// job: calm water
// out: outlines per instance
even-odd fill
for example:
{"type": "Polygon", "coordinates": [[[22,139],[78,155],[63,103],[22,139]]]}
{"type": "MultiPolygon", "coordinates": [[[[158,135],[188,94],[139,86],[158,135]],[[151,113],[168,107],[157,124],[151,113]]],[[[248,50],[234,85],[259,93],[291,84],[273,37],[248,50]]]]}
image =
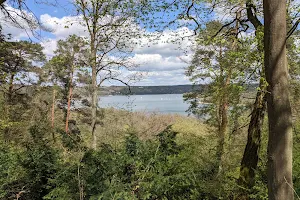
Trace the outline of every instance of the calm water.
{"type": "Polygon", "coordinates": [[[104,108],[111,107],[133,111],[137,111],[158,112],[167,114],[178,114],[187,115],[186,111],[189,105],[183,101],[183,94],[166,94],[158,95],[142,95],[120,96],[106,96],[100,97],[99,106],[104,108]]]}

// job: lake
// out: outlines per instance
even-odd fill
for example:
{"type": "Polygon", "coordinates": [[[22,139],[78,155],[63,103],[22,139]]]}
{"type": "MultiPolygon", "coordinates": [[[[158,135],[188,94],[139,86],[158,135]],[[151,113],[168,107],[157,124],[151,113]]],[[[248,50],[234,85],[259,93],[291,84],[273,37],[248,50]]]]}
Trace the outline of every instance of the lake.
{"type": "Polygon", "coordinates": [[[139,111],[154,112],[158,112],[166,114],[176,114],[187,115],[186,111],[190,105],[183,101],[183,94],[159,94],[157,95],[142,95],[120,96],[101,96],[99,102],[99,106],[103,108],[113,107],[119,109],[125,109],[131,111],[139,111]]]}

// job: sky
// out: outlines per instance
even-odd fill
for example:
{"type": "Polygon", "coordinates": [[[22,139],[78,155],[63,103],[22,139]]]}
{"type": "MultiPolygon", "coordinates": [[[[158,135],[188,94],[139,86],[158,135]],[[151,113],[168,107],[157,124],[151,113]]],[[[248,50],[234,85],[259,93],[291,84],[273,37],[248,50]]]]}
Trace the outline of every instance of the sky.
{"type": "MultiPolygon", "coordinates": [[[[138,81],[131,82],[132,85],[154,86],[155,85],[172,85],[191,84],[188,78],[184,75],[185,69],[188,65],[186,61],[190,59],[191,55],[190,46],[194,41],[194,37],[187,38],[181,41],[181,44],[177,44],[169,42],[168,41],[175,38],[174,33],[179,34],[183,36],[188,35],[193,35],[193,31],[185,27],[172,30],[165,30],[159,40],[156,40],[154,45],[147,37],[142,37],[138,45],[135,46],[132,56],[134,61],[140,66],[133,71],[129,72],[125,71],[125,76],[134,73],[138,73],[142,75],[138,81]]],[[[50,59],[54,54],[53,52],[56,48],[56,42],[60,39],[66,39],[71,34],[76,34],[82,36],[87,36],[87,33],[84,27],[78,23],[78,18],[69,3],[62,3],[61,5],[51,6],[43,4],[37,4],[32,0],[30,1],[26,1],[27,5],[44,26],[51,30],[51,32],[42,31],[39,38],[32,37],[30,31],[26,31],[18,28],[9,23],[2,13],[0,16],[0,20],[3,27],[4,34],[11,34],[13,40],[17,40],[28,39],[28,35],[34,41],[40,43],[44,48],[44,52],[50,59]],[[67,24],[69,28],[64,28],[67,24]]],[[[118,83],[105,81],[104,85],[118,85],[118,83]]],[[[150,30],[145,29],[146,33],[153,32],[150,30]]],[[[13,8],[8,5],[10,10],[15,11],[13,8]]],[[[19,19],[20,23],[25,23],[19,19]]]]}
{"type": "MultiPolygon", "coordinates": [[[[195,36],[191,37],[186,37],[182,40],[175,35],[186,36],[190,36],[194,33],[190,25],[183,20],[181,22],[186,24],[181,27],[173,27],[172,30],[168,29],[164,30],[158,40],[155,40],[155,43],[149,42],[149,37],[143,37],[139,40],[139,44],[135,46],[132,55],[132,59],[140,66],[133,71],[121,71],[126,76],[134,73],[138,73],[142,75],[141,79],[135,82],[131,82],[132,85],[155,86],[153,85],[172,85],[191,84],[191,83],[184,73],[189,61],[192,57],[193,53],[191,48],[195,43],[195,36]],[[181,41],[175,43],[169,42],[172,40],[181,41]]],[[[0,13],[0,20],[4,34],[11,34],[13,40],[17,40],[28,39],[28,35],[34,41],[40,43],[44,48],[44,52],[49,59],[54,55],[54,51],[56,48],[56,42],[61,39],[65,39],[71,34],[76,34],[80,36],[87,36],[85,29],[78,21],[78,17],[74,9],[69,1],[59,1],[53,5],[39,4],[35,3],[36,0],[27,0],[26,3],[28,7],[40,21],[44,27],[49,28],[50,32],[41,31],[41,37],[37,38],[33,37],[30,32],[16,27],[6,19],[4,15],[0,13]],[[67,24],[68,28],[65,28],[67,24]]],[[[229,20],[230,16],[224,15],[224,11],[221,9],[216,9],[213,14],[213,18],[221,20],[229,20]]],[[[147,34],[152,34],[154,30],[141,28],[147,34]]],[[[105,82],[106,86],[119,84],[115,82],[105,82]]],[[[8,3],[7,8],[12,9],[12,13],[17,12],[8,3]]],[[[19,19],[20,24],[25,23],[19,19]]],[[[48,0],[46,1],[52,3],[53,0],[48,0]]],[[[205,21],[200,21],[201,23],[205,23],[205,21]]],[[[37,0],[40,1],[44,1],[46,0],[37,0]]]]}

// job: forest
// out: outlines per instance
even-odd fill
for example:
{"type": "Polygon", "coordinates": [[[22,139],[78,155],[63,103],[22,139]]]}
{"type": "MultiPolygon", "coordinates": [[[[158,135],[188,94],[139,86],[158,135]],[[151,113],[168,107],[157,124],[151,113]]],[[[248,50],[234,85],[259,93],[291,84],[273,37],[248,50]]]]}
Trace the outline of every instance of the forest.
{"type": "Polygon", "coordinates": [[[186,200],[216,200],[220,199],[237,200],[287,200],[300,199],[300,44],[299,39],[300,1],[296,0],[74,0],[67,1],[48,0],[0,0],[0,199],[7,200],[89,200],[186,200]],[[184,93],[183,100],[189,104],[188,116],[132,111],[121,109],[101,107],[101,95],[115,94],[124,93],[184,93]],[[155,87],[154,83],[167,83],[174,86],[155,87]]]}

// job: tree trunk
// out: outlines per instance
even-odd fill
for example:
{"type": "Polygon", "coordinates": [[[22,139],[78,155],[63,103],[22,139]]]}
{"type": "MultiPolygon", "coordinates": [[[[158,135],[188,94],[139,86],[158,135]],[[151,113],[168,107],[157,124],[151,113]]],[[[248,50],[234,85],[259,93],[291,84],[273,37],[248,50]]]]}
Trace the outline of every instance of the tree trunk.
{"type": "Polygon", "coordinates": [[[96,69],[93,68],[92,73],[92,125],[91,123],[92,130],[92,134],[93,140],[92,145],[95,150],[97,147],[97,138],[95,132],[96,128],[97,112],[97,101],[98,97],[97,92],[96,72],[95,73],[96,69]]]}
{"type": "Polygon", "coordinates": [[[231,74],[229,73],[226,78],[225,82],[223,86],[223,94],[219,110],[219,133],[218,138],[219,136],[219,142],[217,150],[217,158],[219,163],[219,167],[218,174],[221,174],[223,166],[224,158],[224,150],[225,140],[228,124],[228,93],[227,89],[229,84],[230,84],[230,78],[231,74]]]}
{"type": "Polygon", "coordinates": [[[251,115],[251,118],[248,129],[248,135],[247,142],[241,163],[240,174],[238,183],[242,185],[249,189],[254,185],[255,171],[257,168],[259,157],[259,152],[261,144],[261,131],[263,124],[266,107],[266,102],[265,89],[263,85],[263,81],[260,81],[260,90],[256,93],[256,98],[251,115]]]}
{"type": "Polygon", "coordinates": [[[8,103],[8,104],[12,104],[13,96],[14,82],[13,84],[15,75],[16,74],[12,73],[9,80],[9,85],[7,99],[6,99],[8,103]]]}
{"type": "Polygon", "coordinates": [[[51,119],[52,135],[53,141],[55,142],[54,128],[55,114],[55,110],[56,94],[56,90],[54,85],[53,87],[53,91],[52,102],[51,115],[51,119]]]}
{"type": "Polygon", "coordinates": [[[82,184],[80,170],[80,162],[77,167],[77,174],[78,184],[79,198],[80,200],[84,200],[84,193],[83,189],[84,189],[82,184]]]}
{"type": "Polygon", "coordinates": [[[292,180],[292,121],[291,108],[289,98],[289,90],[288,75],[286,51],[286,0],[264,0],[264,9],[265,27],[264,31],[265,55],[265,69],[268,85],[267,101],[269,124],[268,160],[268,192],[270,200],[293,200],[294,198],[292,180]]]}
{"type": "MultiPolygon", "coordinates": [[[[256,97],[251,114],[250,122],[248,128],[248,133],[247,142],[241,163],[240,172],[238,183],[244,187],[250,189],[254,186],[255,180],[255,171],[257,168],[259,157],[259,152],[261,145],[261,135],[264,119],[266,107],[266,87],[263,79],[265,79],[265,72],[263,68],[260,77],[261,79],[259,85],[260,90],[256,92],[256,97]]],[[[262,30],[263,25],[258,19],[254,12],[255,5],[253,5],[251,0],[247,0],[246,3],[247,17],[252,24],[255,28],[255,35],[258,36],[258,32],[262,30]]],[[[258,52],[261,53],[263,52],[263,40],[260,41],[262,42],[258,44],[258,52]]]]}
{"type": "Polygon", "coordinates": [[[69,134],[68,126],[70,115],[71,102],[72,98],[72,93],[73,89],[72,84],[70,84],[69,91],[68,99],[67,108],[67,113],[65,125],[65,132],[69,134]]]}
{"type": "Polygon", "coordinates": [[[56,90],[54,87],[53,92],[52,101],[51,116],[51,127],[54,128],[55,114],[55,108],[56,94],[56,90]]]}
{"type": "MultiPolygon", "coordinates": [[[[69,123],[70,114],[71,104],[73,88],[73,76],[74,70],[73,63],[72,63],[71,68],[70,74],[69,87],[68,97],[67,106],[66,118],[65,125],[65,132],[68,133],[69,133],[68,127],[69,123]]],[[[74,59],[74,54],[72,54],[72,62],[75,60],[74,59]]]]}
{"type": "MultiPolygon", "coordinates": [[[[223,95],[221,101],[221,106],[219,109],[219,142],[217,152],[217,158],[219,162],[219,166],[218,175],[222,172],[222,168],[224,160],[224,153],[225,139],[228,126],[228,114],[229,98],[228,96],[229,92],[228,90],[230,83],[232,72],[232,70],[230,66],[225,81],[223,79],[223,95]]],[[[234,32],[235,36],[231,47],[232,52],[237,50],[237,41],[239,25],[239,20],[237,20],[235,26],[234,32]]],[[[238,10],[236,14],[236,18],[240,20],[241,14],[241,10],[238,10]]]]}
{"type": "Polygon", "coordinates": [[[97,75],[96,56],[95,41],[94,36],[93,36],[91,40],[91,45],[92,63],[92,121],[91,125],[92,131],[92,145],[93,149],[96,149],[97,147],[97,137],[95,133],[96,128],[97,112],[97,103],[98,99],[97,90],[97,75]]]}

